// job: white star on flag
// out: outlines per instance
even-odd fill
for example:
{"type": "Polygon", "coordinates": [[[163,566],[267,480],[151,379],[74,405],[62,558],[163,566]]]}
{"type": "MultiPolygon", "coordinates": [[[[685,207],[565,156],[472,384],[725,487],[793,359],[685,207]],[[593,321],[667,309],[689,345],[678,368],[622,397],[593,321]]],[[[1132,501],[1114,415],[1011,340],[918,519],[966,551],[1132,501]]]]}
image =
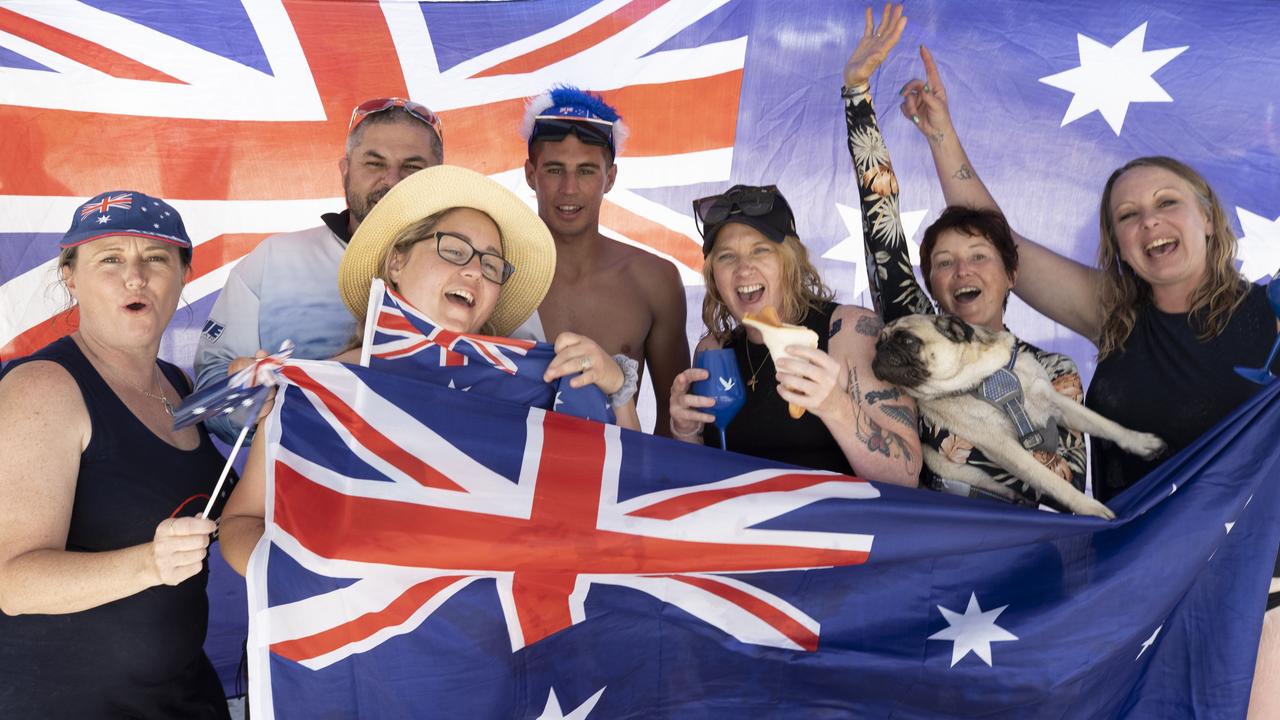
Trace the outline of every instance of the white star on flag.
{"type": "Polygon", "coordinates": [[[938,605],[937,607],[950,626],[931,635],[929,639],[954,641],[951,664],[952,668],[971,651],[991,667],[992,663],[990,643],[995,642],[1018,640],[1016,636],[997,625],[995,621],[1008,605],[984,612],[980,608],[975,593],[971,593],[971,598],[963,615],[938,605]]]}
{"type": "Polygon", "coordinates": [[[1273,221],[1237,206],[1236,209],[1243,236],[1239,239],[1237,256],[1242,262],[1240,271],[1249,281],[1254,282],[1269,275],[1275,275],[1280,267],[1280,216],[1273,221]]]}
{"type": "Polygon", "coordinates": [[[1076,68],[1038,79],[1042,83],[1073,93],[1073,98],[1062,120],[1061,127],[1096,110],[1100,113],[1118,137],[1130,104],[1138,102],[1172,102],[1172,98],[1152,77],[1154,72],[1186,50],[1188,46],[1148,51],[1143,50],[1147,24],[1145,22],[1111,47],[1077,33],[1080,65],[1076,68]]]}
{"type": "MultiPolygon", "coordinates": [[[[449,383],[447,387],[451,389],[458,389],[453,379],[450,379],[449,383]]],[[[472,385],[461,389],[462,392],[466,392],[472,389],[472,385]]],[[[558,399],[558,393],[557,396],[558,399]]]]}
{"type": "Polygon", "coordinates": [[[550,691],[547,702],[542,713],[537,720],[585,720],[602,695],[606,688],[602,688],[567,715],[563,713],[553,687],[550,691]]]}
{"type": "Polygon", "coordinates": [[[96,219],[98,224],[105,224],[110,221],[110,215],[103,215],[96,219]]]}
{"type": "MultiPolygon", "coordinates": [[[[866,268],[861,266],[865,264],[865,245],[862,233],[862,218],[860,209],[836,203],[836,209],[850,234],[822,255],[822,259],[853,263],[862,269],[853,273],[854,281],[853,298],[869,291],[866,268]]],[[[928,212],[928,208],[902,212],[900,218],[911,264],[914,268],[919,266],[919,245],[914,238],[928,212]]]]}
{"type": "Polygon", "coordinates": [[[1162,629],[1163,625],[1159,625],[1153,632],[1141,645],[1141,648],[1135,660],[1140,659],[1147,649],[1149,649],[1154,643],[1158,635],[1162,629]]]}

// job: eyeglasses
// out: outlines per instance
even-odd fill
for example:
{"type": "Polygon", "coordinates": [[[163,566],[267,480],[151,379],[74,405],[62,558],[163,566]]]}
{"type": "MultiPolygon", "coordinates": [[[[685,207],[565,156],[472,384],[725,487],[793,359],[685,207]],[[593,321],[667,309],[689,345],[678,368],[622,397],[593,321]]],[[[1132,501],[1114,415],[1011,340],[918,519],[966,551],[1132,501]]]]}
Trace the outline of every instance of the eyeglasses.
{"type": "Polygon", "coordinates": [[[736,186],[725,193],[701,198],[693,201],[693,208],[699,231],[706,239],[708,229],[713,229],[734,214],[755,217],[766,216],[773,212],[775,203],[780,203],[780,209],[784,214],[785,227],[777,228],[784,234],[795,234],[794,217],[786,201],[779,193],[775,185],[761,187],[753,186],[736,186]]]}
{"type": "Polygon", "coordinates": [[[583,143],[607,148],[613,153],[613,123],[605,121],[586,118],[563,119],[559,118],[537,118],[534,123],[534,127],[529,139],[530,146],[537,140],[561,141],[571,133],[577,136],[583,143]]]}
{"type": "Polygon", "coordinates": [[[498,285],[504,284],[515,271],[515,267],[499,255],[495,253],[477,250],[465,236],[445,231],[438,231],[433,234],[437,242],[437,252],[440,257],[450,263],[459,266],[466,266],[474,257],[479,256],[481,273],[484,278],[498,285]]]}
{"type": "Polygon", "coordinates": [[[408,99],[392,97],[367,100],[354,108],[349,122],[348,135],[366,118],[371,115],[398,107],[403,109],[411,115],[425,123],[435,131],[439,139],[443,142],[443,126],[439,117],[425,105],[408,99]]]}

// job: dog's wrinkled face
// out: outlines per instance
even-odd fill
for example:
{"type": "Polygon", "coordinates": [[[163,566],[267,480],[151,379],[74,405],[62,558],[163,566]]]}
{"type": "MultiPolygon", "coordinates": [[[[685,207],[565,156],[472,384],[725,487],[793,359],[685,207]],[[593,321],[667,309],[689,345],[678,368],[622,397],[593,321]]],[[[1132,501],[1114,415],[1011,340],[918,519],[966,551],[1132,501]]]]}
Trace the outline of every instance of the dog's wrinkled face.
{"type": "Polygon", "coordinates": [[[1008,332],[994,333],[973,327],[955,316],[912,315],[898,319],[884,328],[877,343],[872,368],[878,378],[903,388],[916,397],[931,397],[969,389],[1007,362],[1013,339],[1008,332]]]}

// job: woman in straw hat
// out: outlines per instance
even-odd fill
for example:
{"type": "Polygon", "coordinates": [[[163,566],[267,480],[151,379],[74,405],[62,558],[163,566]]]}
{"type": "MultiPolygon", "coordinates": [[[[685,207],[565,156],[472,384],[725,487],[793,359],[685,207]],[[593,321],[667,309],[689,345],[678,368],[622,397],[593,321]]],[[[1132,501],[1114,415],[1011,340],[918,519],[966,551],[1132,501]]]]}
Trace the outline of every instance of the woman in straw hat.
{"type": "MultiPolygon", "coordinates": [[[[506,336],[522,324],[541,302],[551,284],[556,264],[554,241],[539,217],[511,192],[483,175],[454,166],[439,166],[419,171],[396,186],[378,203],[358,229],[344,255],[339,271],[339,289],[348,307],[357,318],[366,317],[370,286],[375,277],[439,326],[452,332],[506,336]]],[[[589,338],[566,332],[555,340],[556,355],[542,378],[548,382],[577,374],[569,383],[574,389],[594,384],[609,397],[620,426],[639,430],[634,401],[636,370],[624,367],[589,338]]],[[[230,565],[242,574],[264,528],[264,473],[265,441],[255,441],[242,479],[228,503],[221,530],[222,551],[230,565]]],[[[334,359],[344,362],[359,362],[360,348],[353,348],[334,359]]]]}
{"type": "Polygon", "coordinates": [[[173,409],[190,390],[190,382],[176,366],[157,359],[161,338],[176,308],[191,265],[192,245],[177,211],[164,202],[135,191],[106,192],[77,207],[58,259],[62,282],[79,310],[78,330],[11,364],[0,379],[0,624],[0,718],[72,717],[227,718],[228,711],[222,687],[203,649],[208,617],[206,556],[214,521],[193,516],[205,503],[224,462],[202,427],[173,430],[173,409]]]}

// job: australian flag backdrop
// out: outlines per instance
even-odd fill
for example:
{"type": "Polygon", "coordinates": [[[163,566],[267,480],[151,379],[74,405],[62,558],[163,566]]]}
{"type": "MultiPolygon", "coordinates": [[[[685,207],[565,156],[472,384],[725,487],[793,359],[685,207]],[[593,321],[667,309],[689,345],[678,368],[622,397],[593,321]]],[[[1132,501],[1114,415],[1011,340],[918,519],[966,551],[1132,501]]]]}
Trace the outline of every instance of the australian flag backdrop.
{"type": "MultiPolygon", "coordinates": [[[[599,91],[626,116],[633,133],[602,211],[602,231],[673,260],[687,285],[690,340],[700,337],[701,259],[689,201],[736,183],[777,183],[797,212],[799,230],[825,278],[844,302],[868,304],[857,197],[844,138],[840,72],[862,29],[862,3],[815,0],[520,0],[477,2],[289,0],[0,0],[0,361],[29,353],[75,328],[76,316],[55,281],[56,245],[78,203],[106,189],[135,189],[166,198],[181,211],[196,247],[191,281],[162,345],[161,356],[188,367],[201,328],[230,268],[267,234],[318,226],[319,215],[344,206],[337,165],[351,108],[365,98],[412,96],[440,112],[446,125],[447,161],[488,173],[533,202],[520,172],[526,149],[514,131],[525,99],[560,81],[599,91]]],[[[933,49],[970,157],[1020,232],[1086,263],[1096,252],[1098,199],[1106,175],[1134,155],[1170,154],[1200,169],[1221,195],[1240,242],[1240,269],[1252,281],[1266,281],[1280,265],[1280,119],[1280,5],[1272,0],[1208,3],[1195,0],[1063,0],[911,0],[907,33],[871,83],[900,184],[904,227],[911,242],[943,207],[926,144],[895,108],[900,85],[921,73],[916,46],[933,49]]],[[[214,555],[209,652],[230,688],[245,627],[243,585],[214,555]]],[[[1030,343],[1073,356],[1087,382],[1093,370],[1093,347],[1013,299],[1007,321],[1030,343]]],[[[1241,648],[1186,623],[1164,626],[1140,661],[1176,633],[1207,644],[1165,675],[1180,678],[1241,648]]],[[[912,659],[879,656],[880,670],[841,673],[840,685],[862,688],[892,669],[907,678],[919,676],[920,650],[912,659]]],[[[1067,519],[988,508],[996,527],[1031,525],[1052,536],[1067,519]]],[[[1213,575],[1225,548],[1208,564],[1182,555],[1172,560],[1227,599],[1233,580],[1213,575]]],[[[1019,637],[1027,632],[1003,624],[1020,606],[973,589],[982,614],[1011,603],[994,622],[1019,637]]],[[[935,604],[964,615],[968,598],[938,597],[935,604]]],[[[1080,674],[1054,665],[1059,687],[1073,687],[1080,674]]],[[[905,694],[915,699],[942,690],[921,680],[905,694]]],[[[562,690],[561,707],[582,707],[580,691],[562,690]]],[[[949,542],[952,519],[923,534],[949,542]]],[[[942,630],[942,618],[921,614],[927,635],[942,630]]],[[[716,667],[688,674],[696,684],[712,683],[716,667]]],[[[971,652],[952,672],[982,671],[971,652]]],[[[844,647],[851,658],[870,651],[855,638],[844,647]]],[[[1093,628],[1099,616],[1071,615],[1070,622],[1093,628]]],[[[950,571],[965,558],[952,554],[936,562],[950,571]]],[[[993,661],[1018,642],[993,642],[993,661]]],[[[966,695],[988,691],[977,681],[961,684],[966,695]]],[[[885,593],[875,603],[903,604],[902,597],[885,593]]],[[[1227,686],[1188,691],[1204,699],[1227,686]]],[[[880,572],[873,563],[841,572],[880,572]]],[[[1130,687],[1153,687],[1148,672],[1130,687]]],[[[817,619],[822,609],[796,606],[817,619]]]]}

